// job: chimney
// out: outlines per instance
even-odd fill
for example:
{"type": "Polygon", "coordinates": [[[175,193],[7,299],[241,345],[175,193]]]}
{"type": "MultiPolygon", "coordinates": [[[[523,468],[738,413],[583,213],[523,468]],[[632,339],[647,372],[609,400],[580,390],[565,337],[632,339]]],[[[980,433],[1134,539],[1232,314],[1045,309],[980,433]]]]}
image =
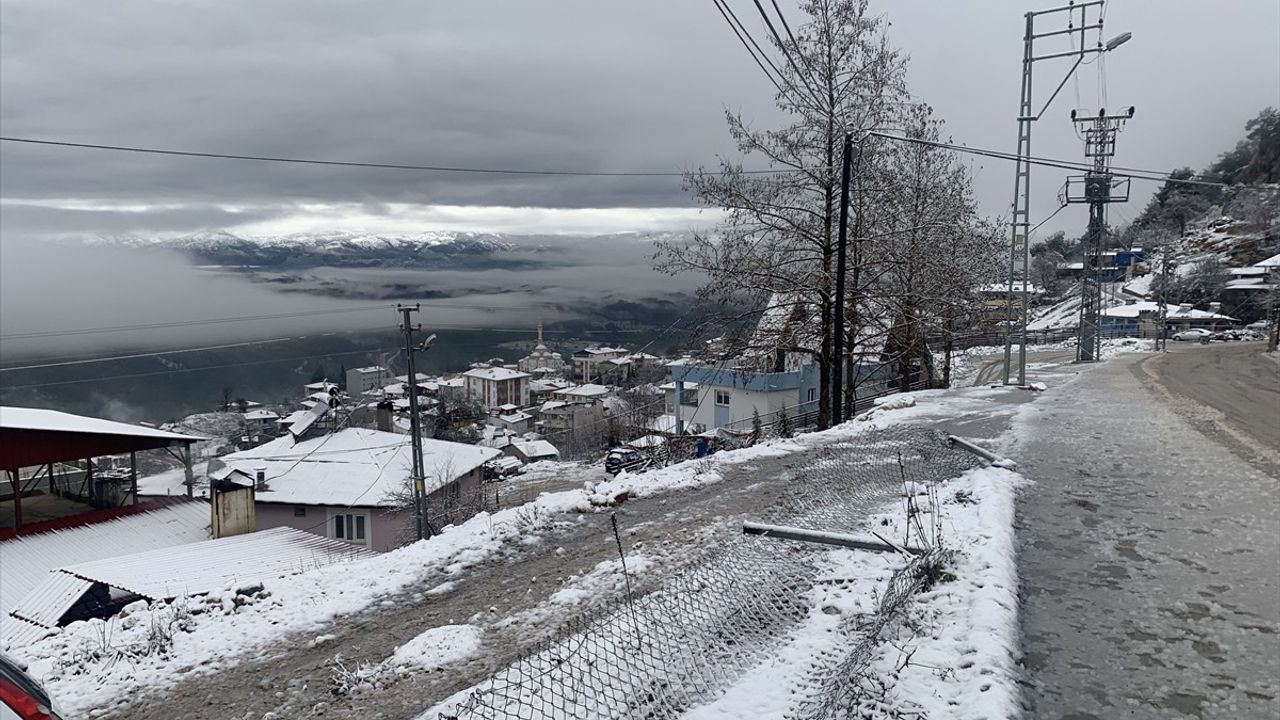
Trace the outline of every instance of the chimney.
{"type": "Polygon", "coordinates": [[[254,468],[255,476],[255,486],[256,490],[264,490],[266,487],[266,472],[267,468],[264,466],[258,466],[254,468]]]}
{"type": "Polygon", "coordinates": [[[377,404],[376,409],[376,427],[378,431],[387,432],[394,432],[393,424],[392,403],[388,401],[382,401],[377,404]]]}
{"type": "Polygon", "coordinates": [[[1213,313],[1220,313],[1221,309],[1221,302],[1209,302],[1209,311],[1213,313]]]}

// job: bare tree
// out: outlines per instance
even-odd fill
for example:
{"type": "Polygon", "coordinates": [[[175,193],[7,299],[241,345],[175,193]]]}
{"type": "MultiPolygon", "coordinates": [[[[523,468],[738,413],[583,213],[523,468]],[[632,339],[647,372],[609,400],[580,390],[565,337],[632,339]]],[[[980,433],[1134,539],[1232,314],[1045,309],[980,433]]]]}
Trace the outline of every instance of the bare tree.
{"type": "MultiPolygon", "coordinates": [[[[867,0],[806,0],[801,7],[807,18],[790,41],[776,47],[792,59],[780,65],[783,81],[775,103],[789,117],[789,124],[775,130],[755,130],[738,112],[726,111],[729,131],[743,155],[764,160],[778,174],[750,174],[739,161],[722,160],[718,171],[696,170],[686,175],[685,184],[705,206],[726,210],[725,221],[712,233],[698,235],[689,243],[660,243],[656,266],[671,272],[694,271],[707,275],[701,297],[726,304],[747,299],[751,313],[816,309],[818,329],[802,345],[783,349],[808,353],[819,362],[821,397],[818,425],[828,425],[830,359],[833,345],[834,271],[840,181],[839,162],[846,127],[869,129],[883,126],[905,96],[905,57],[888,45],[884,19],[870,12],[867,0]]],[[[719,321],[742,321],[745,313],[719,321]]],[[[795,338],[779,339],[779,347],[795,338]]]]}

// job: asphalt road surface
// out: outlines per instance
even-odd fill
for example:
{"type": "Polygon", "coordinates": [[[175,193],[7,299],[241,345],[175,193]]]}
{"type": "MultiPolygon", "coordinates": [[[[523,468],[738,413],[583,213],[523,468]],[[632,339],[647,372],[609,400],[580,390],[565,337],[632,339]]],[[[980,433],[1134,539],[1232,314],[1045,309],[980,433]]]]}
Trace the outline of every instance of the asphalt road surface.
{"type": "Polygon", "coordinates": [[[1275,458],[1280,409],[1276,361],[1262,356],[1259,343],[1177,347],[1162,355],[1124,355],[1098,366],[1061,368],[1078,375],[1071,382],[1055,384],[1020,416],[1011,453],[1031,483],[1019,495],[1017,524],[1021,609],[1024,717],[1058,720],[1095,720],[1117,718],[1280,718],[1280,467],[1275,458]]]}
{"type": "Polygon", "coordinates": [[[1159,383],[1176,410],[1201,431],[1231,446],[1240,454],[1280,478],[1280,354],[1263,354],[1265,342],[1244,343],[1217,343],[1206,345],[1182,345],[1170,343],[1168,352],[1153,357],[1141,363],[1141,370],[1159,383]]]}

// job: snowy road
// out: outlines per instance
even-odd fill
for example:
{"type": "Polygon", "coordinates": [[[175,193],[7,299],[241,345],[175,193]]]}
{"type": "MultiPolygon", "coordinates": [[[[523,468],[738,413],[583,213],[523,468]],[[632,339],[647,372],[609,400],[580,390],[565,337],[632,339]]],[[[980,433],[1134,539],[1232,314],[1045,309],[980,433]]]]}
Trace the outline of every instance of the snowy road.
{"type": "Polygon", "coordinates": [[[1223,442],[1273,476],[1280,476],[1280,358],[1266,356],[1261,352],[1265,342],[1182,345],[1171,343],[1168,352],[1141,363],[1143,372],[1157,380],[1169,394],[1176,410],[1203,432],[1223,442]]]}
{"type": "Polygon", "coordinates": [[[1280,493],[1276,476],[1256,453],[1262,443],[1245,433],[1231,434],[1233,423],[1206,421],[1258,413],[1249,421],[1274,430],[1280,406],[1258,404],[1230,394],[1224,386],[1256,387],[1254,379],[1208,374],[1198,363],[1232,360],[1237,346],[1219,350],[1211,346],[1180,349],[1166,358],[1131,354],[1082,370],[1070,384],[1053,384],[1041,401],[1023,408],[1016,424],[1013,452],[1021,471],[1035,483],[1023,491],[1018,508],[1018,563],[1023,592],[1024,703],[1027,717],[1080,720],[1099,718],[1272,718],[1280,716],[1280,493]],[[1220,409],[1204,406],[1198,399],[1211,398],[1220,409]]]}

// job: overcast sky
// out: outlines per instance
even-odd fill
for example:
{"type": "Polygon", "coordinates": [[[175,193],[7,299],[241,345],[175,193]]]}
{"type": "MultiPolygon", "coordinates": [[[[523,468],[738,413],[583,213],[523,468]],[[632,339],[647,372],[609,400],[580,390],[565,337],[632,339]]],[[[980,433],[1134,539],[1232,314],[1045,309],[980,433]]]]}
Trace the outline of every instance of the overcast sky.
{"type": "MultiPolygon", "coordinates": [[[[723,108],[740,108],[764,127],[776,123],[768,84],[708,0],[504,2],[121,2],[88,4],[61,0],[0,0],[0,122],[4,135],[192,150],[396,163],[605,171],[679,171],[733,151],[724,131],[723,108]]],[[[166,233],[223,228],[264,233],[354,227],[373,230],[456,229],[558,232],[681,229],[703,221],[677,178],[614,179],[444,175],[143,156],[0,144],[0,243],[16,235],[166,233]]],[[[1137,115],[1120,138],[1117,164],[1160,169],[1206,165],[1241,136],[1244,123],[1266,105],[1280,105],[1280,4],[1273,0],[1236,0],[1214,3],[1166,0],[1110,0],[1106,35],[1131,30],[1135,38],[1106,59],[1106,92],[1110,106],[1136,105],[1137,115]]],[[[1020,2],[879,2],[892,24],[891,39],[910,54],[912,92],[935,106],[956,142],[1013,151],[1024,10],[1040,4],[1020,2]]],[[[1067,121],[1078,87],[1071,82],[1035,129],[1035,154],[1078,160],[1082,150],[1067,121]]],[[[987,214],[1004,213],[1011,199],[1012,169],[1002,162],[977,162],[979,200],[987,214]]],[[[1035,170],[1033,216],[1052,212],[1063,172],[1035,170]]],[[[1079,74],[1079,104],[1095,110],[1099,101],[1098,64],[1079,74]]],[[[1047,98],[1066,65],[1037,64],[1037,97],[1047,98]]],[[[1137,213],[1151,186],[1140,184],[1137,201],[1115,211],[1120,221],[1137,213]]],[[[1082,228],[1084,215],[1067,212],[1047,227],[1082,228]]],[[[732,0],[744,16],[754,16],[752,3],[732,0]]]]}

